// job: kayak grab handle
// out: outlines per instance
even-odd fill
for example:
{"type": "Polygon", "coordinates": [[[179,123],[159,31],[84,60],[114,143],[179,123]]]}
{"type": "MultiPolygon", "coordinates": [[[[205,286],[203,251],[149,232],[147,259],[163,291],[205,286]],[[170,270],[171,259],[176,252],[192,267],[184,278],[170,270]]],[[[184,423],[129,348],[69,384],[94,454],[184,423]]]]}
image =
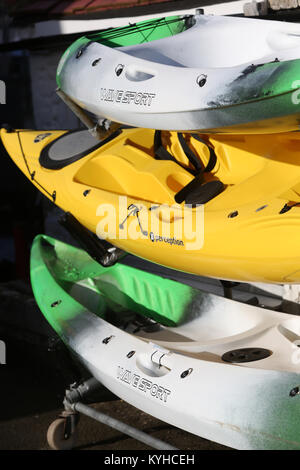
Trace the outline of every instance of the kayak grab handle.
{"type": "Polygon", "coordinates": [[[71,236],[75,238],[90,256],[104,267],[109,267],[117,263],[119,259],[123,258],[126,254],[125,252],[107,242],[107,241],[99,238],[93,233],[88,230],[70,213],[66,211],[59,219],[59,223],[69,232],[71,236]]]}
{"type": "Polygon", "coordinates": [[[127,67],[126,68],[125,75],[128,80],[136,82],[149,80],[155,76],[154,74],[146,71],[140,70],[133,66],[129,66],[127,67]]]}
{"type": "Polygon", "coordinates": [[[141,370],[142,373],[152,377],[161,377],[169,373],[171,369],[165,365],[163,359],[168,353],[159,350],[155,350],[150,356],[149,353],[144,353],[137,356],[136,363],[137,368],[141,370]]]}

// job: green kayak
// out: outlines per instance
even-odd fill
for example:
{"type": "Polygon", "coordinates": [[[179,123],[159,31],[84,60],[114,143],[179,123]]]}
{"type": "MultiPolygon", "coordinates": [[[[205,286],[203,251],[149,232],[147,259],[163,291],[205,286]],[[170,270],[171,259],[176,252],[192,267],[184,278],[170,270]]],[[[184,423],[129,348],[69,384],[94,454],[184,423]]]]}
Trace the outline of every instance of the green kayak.
{"type": "Polygon", "coordinates": [[[114,48],[140,44],[175,35],[186,30],[192,24],[187,21],[187,17],[177,16],[169,16],[138,22],[124,27],[112,28],[102,31],[85,35],[80,38],[70,45],[64,53],[61,59],[57,72],[56,78],[58,87],[61,87],[61,70],[66,58],[70,58],[74,54],[92,42],[97,42],[109,47],[114,48]]]}
{"type": "Polygon", "coordinates": [[[31,254],[31,280],[36,301],[47,320],[74,355],[93,376],[117,396],[145,412],[171,424],[208,439],[239,449],[300,449],[299,402],[299,343],[300,317],[278,312],[220,297],[119,263],[109,268],[102,267],[83,251],[44,235],[39,235],[34,241],[31,254]]]}
{"type": "Polygon", "coordinates": [[[72,314],[72,310],[75,306],[76,300],[98,316],[104,317],[108,310],[119,312],[133,311],[139,314],[168,326],[175,326],[182,321],[188,308],[198,291],[190,286],[168,279],[119,263],[107,268],[102,266],[94,260],[84,251],[44,235],[38,235],[34,241],[31,253],[31,280],[36,300],[49,323],[56,330],[54,311],[59,313],[63,319],[68,320],[72,314]],[[51,305],[59,306],[59,308],[55,309],[51,305]]]}

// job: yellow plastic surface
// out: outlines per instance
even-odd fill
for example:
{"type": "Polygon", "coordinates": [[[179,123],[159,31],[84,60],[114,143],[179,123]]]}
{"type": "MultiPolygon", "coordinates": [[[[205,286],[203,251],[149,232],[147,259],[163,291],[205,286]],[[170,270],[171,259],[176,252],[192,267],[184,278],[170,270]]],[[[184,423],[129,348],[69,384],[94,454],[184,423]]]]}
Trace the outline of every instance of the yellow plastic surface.
{"type": "MultiPolygon", "coordinates": [[[[195,208],[184,208],[184,203],[174,207],[170,218],[167,207],[175,204],[174,195],[194,177],[189,172],[174,162],[156,160],[153,153],[154,131],[141,129],[126,129],[117,137],[83,158],[58,170],[44,169],[39,162],[40,151],[51,141],[62,135],[65,131],[49,131],[50,135],[36,144],[33,139],[43,131],[22,131],[9,133],[2,129],[1,138],[12,159],[37,188],[51,199],[54,190],[56,194],[55,203],[64,210],[70,212],[85,226],[92,231],[106,237],[111,243],[133,254],[166,266],[191,273],[224,279],[284,283],[300,283],[300,206],[295,206],[285,213],[279,214],[285,204],[291,205],[300,202],[300,133],[287,133],[267,135],[217,135],[201,137],[213,146],[217,155],[217,164],[211,173],[205,173],[205,181],[220,180],[225,184],[225,190],[204,205],[204,217],[197,219],[195,208]],[[203,234],[203,245],[193,249],[190,238],[183,232],[181,237],[175,236],[183,222],[184,213],[190,217],[198,234],[203,234]],[[150,214],[157,223],[154,242],[150,235],[150,214]],[[159,235],[168,239],[174,237],[182,243],[171,243],[159,239],[159,235]],[[138,216],[129,212],[132,204],[139,208],[138,216]],[[119,224],[127,217],[128,232],[119,224]],[[141,235],[140,225],[148,228],[147,235],[141,235]],[[107,207],[116,209],[113,217],[108,215],[107,207]],[[120,197],[126,204],[125,210],[119,208],[120,197]]],[[[176,133],[162,132],[163,145],[185,166],[189,163],[179,144],[176,133]]],[[[186,136],[186,141],[198,155],[205,168],[210,155],[207,147],[190,136],[186,136]]]]}

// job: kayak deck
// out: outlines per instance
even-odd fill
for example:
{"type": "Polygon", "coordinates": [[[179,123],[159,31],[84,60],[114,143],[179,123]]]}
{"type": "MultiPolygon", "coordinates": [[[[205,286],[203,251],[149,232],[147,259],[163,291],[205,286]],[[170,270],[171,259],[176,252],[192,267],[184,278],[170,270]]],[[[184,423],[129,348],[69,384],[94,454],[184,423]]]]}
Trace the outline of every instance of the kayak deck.
{"type": "Polygon", "coordinates": [[[76,105],[92,113],[98,118],[105,118],[122,124],[144,128],[190,132],[213,133],[273,133],[299,130],[299,85],[297,80],[300,66],[300,31],[298,25],[273,21],[226,17],[194,15],[192,26],[174,35],[170,33],[156,40],[137,42],[133,39],[131,45],[120,47],[87,39],[77,41],[64,54],[58,66],[57,79],[58,86],[76,105]]]}
{"type": "Polygon", "coordinates": [[[300,173],[299,133],[260,136],[256,135],[232,136],[216,135],[208,139],[186,136],[183,143],[194,156],[193,162],[181,144],[177,133],[161,133],[162,145],[158,146],[155,131],[136,129],[122,129],[119,134],[82,157],[74,154],[73,141],[79,146],[76,135],[84,135],[84,131],[69,133],[65,131],[21,131],[7,132],[1,129],[1,137],[10,156],[33,184],[63,210],[72,214],[85,228],[123,250],[164,266],[194,274],[237,281],[254,282],[299,283],[300,272],[298,268],[300,260],[298,229],[300,225],[299,189],[300,173]],[[48,158],[55,168],[45,168],[41,156],[48,152],[48,158]],[[66,151],[54,153],[63,141],[67,140],[66,151]]]}
{"type": "MultiPolygon", "coordinates": [[[[89,264],[87,255],[78,250],[78,269],[80,276],[75,273],[71,289],[66,280],[69,276],[70,254],[76,249],[45,236],[39,236],[34,242],[31,255],[31,280],[36,299],[44,315],[66,344],[94,376],[115,394],[137,407],[169,423],[196,434],[232,447],[243,449],[300,449],[298,416],[299,368],[297,360],[300,325],[300,317],[251,306],[198,291],[177,327],[171,327],[142,320],[135,310],[125,309],[119,294],[120,284],[111,276],[110,285],[114,287],[116,304],[111,304],[109,289],[89,264]],[[102,306],[87,307],[86,298],[94,299],[94,281],[98,288],[98,302],[102,306]],[[53,246],[49,254],[49,244],[53,246]]],[[[169,284],[161,284],[160,296],[176,295],[177,289],[170,288],[174,280],[169,284]]],[[[151,296],[153,282],[149,281],[147,296],[151,296]]],[[[138,286],[129,295],[136,301],[138,286]]],[[[75,257],[72,258],[72,271],[74,276],[75,257]]]]}

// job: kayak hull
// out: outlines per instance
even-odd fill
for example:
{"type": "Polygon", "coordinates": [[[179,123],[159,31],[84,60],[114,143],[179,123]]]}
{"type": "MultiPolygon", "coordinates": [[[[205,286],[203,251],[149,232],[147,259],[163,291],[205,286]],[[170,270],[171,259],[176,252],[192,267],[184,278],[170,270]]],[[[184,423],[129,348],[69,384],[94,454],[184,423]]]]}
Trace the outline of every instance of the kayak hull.
{"type": "MultiPolygon", "coordinates": [[[[40,236],[35,239],[31,254],[31,281],[36,300],[47,320],[77,357],[97,379],[118,396],[138,408],[164,421],[200,436],[239,449],[296,449],[300,448],[297,385],[299,381],[297,361],[297,348],[292,340],[292,332],[299,328],[299,317],[266,310],[197,291],[203,302],[193,307],[192,319],[188,318],[179,326],[170,328],[160,327],[159,331],[150,333],[143,329],[133,334],[105,320],[106,287],[102,291],[102,315],[97,315],[84,307],[77,294],[73,297],[60,278],[62,265],[68,258],[69,251],[75,250],[49,237],[40,236]],[[224,353],[230,350],[245,347],[266,348],[271,353],[267,358],[249,362],[230,364],[222,359],[224,353]],[[223,325],[218,333],[211,327],[216,321],[218,315],[223,325]],[[236,311],[236,320],[226,317],[236,311]],[[206,312],[207,330],[202,324],[206,312]]],[[[161,295],[167,295],[168,289],[162,289],[161,295]]],[[[118,313],[118,318],[122,323],[122,314],[118,313]]],[[[92,271],[89,280],[93,279],[92,271]]]]}
{"type": "MultiPolygon", "coordinates": [[[[207,202],[194,208],[186,204],[176,204],[174,198],[177,192],[193,179],[185,156],[179,147],[177,136],[171,133],[166,135],[167,148],[172,151],[179,163],[174,161],[158,160],[153,157],[154,132],[149,130],[124,129],[116,136],[105,143],[93,142],[94,148],[74,156],[68,152],[80,146],[72,141],[77,132],[55,131],[43,133],[39,131],[1,132],[1,137],[9,154],[16,164],[39,190],[66,212],[70,212],[83,226],[127,252],[162,265],[194,274],[217,278],[250,282],[265,282],[287,284],[299,283],[300,276],[299,267],[300,262],[299,243],[300,216],[299,197],[300,172],[299,135],[294,133],[280,135],[231,137],[225,136],[215,136],[209,140],[209,144],[214,146],[218,161],[212,173],[204,173],[205,182],[220,180],[226,188],[221,193],[207,202]],[[68,143],[67,150],[60,148],[62,160],[50,152],[65,139],[68,143]],[[48,156],[46,164],[41,157],[46,152],[48,156]]],[[[192,142],[203,165],[207,165],[209,155],[206,144],[192,142]]]]}
{"type": "Polygon", "coordinates": [[[83,45],[81,39],[67,50],[58,67],[57,79],[60,89],[79,106],[93,113],[98,117],[137,127],[186,132],[217,133],[273,133],[299,130],[299,86],[300,54],[299,27],[294,24],[242,18],[210,17],[196,15],[192,26],[179,33],[151,41],[123,47],[111,47],[103,42],[90,40],[83,45]],[[233,39],[241,36],[241,44],[233,39]]]}

